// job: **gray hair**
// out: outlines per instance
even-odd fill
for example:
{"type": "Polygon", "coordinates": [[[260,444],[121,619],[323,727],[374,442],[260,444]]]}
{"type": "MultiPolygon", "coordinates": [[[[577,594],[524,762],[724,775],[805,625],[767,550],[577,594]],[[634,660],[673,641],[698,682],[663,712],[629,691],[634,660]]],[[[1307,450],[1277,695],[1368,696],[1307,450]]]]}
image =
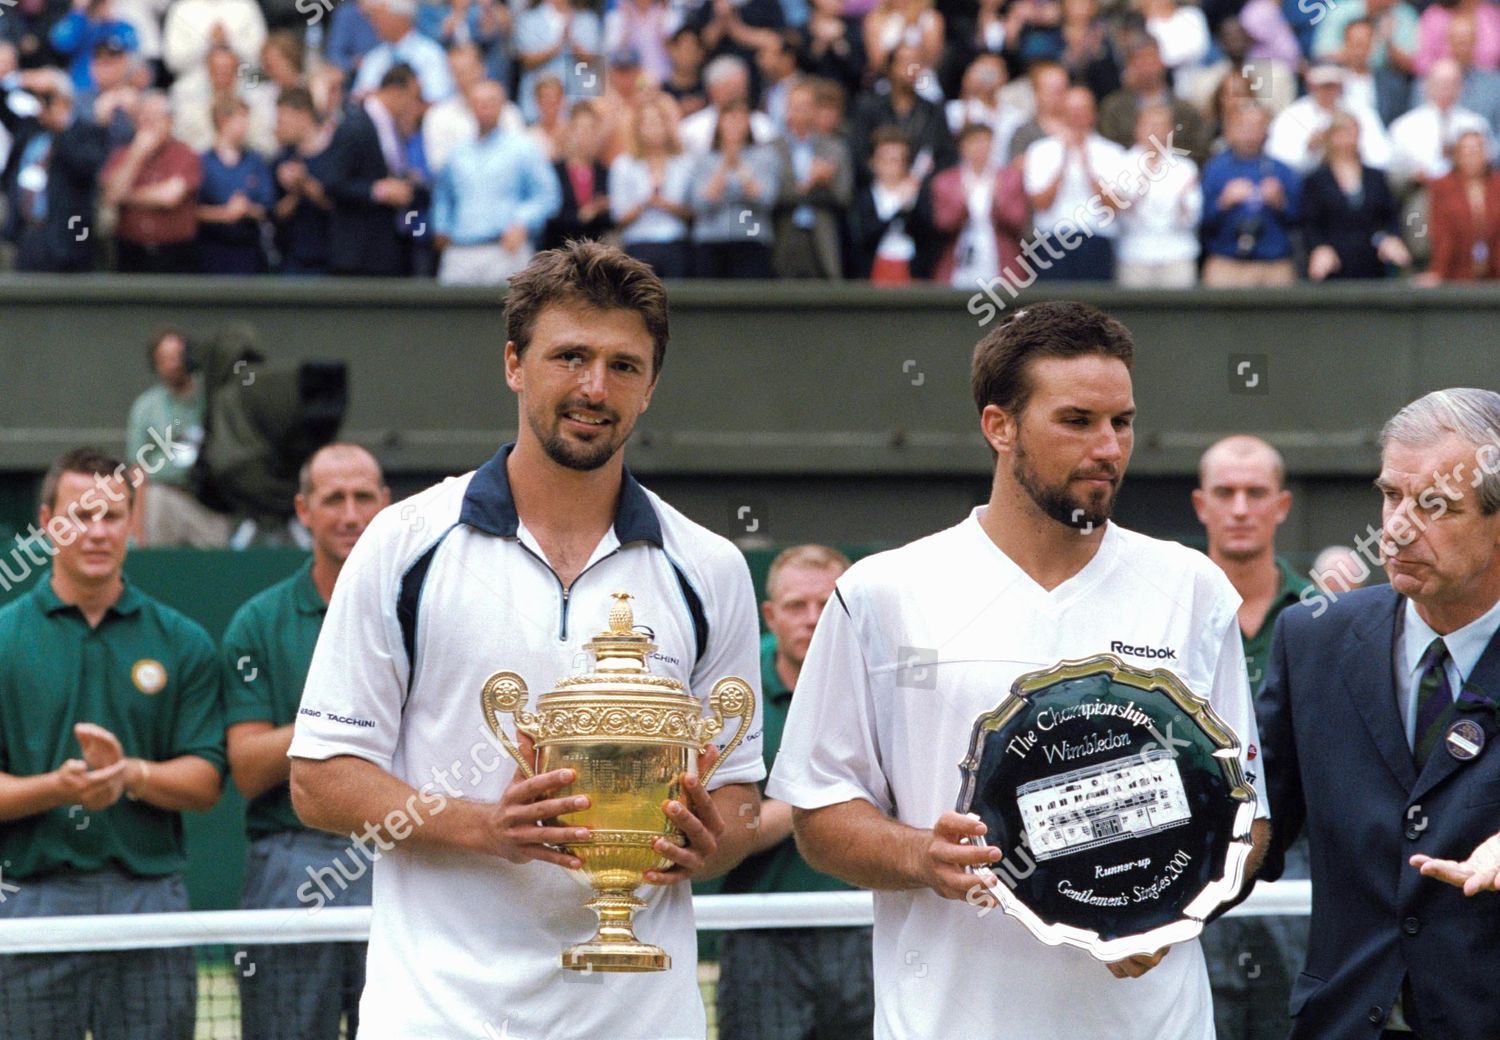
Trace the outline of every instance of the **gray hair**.
{"type": "Polygon", "coordinates": [[[418,0],[372,0],[375,6],[382,7],[393,15],[400,17],[415,18],[418,10],[418,0]]]}
{"type": "Polygon", "coordinates": [[[1476,460],[1470,482],[1477,490],[1481,513],[1491,515],[1500,509],[1500,392],[1474,388],[1450,388],[1432,392],[1406,405],[1385,424],[1379,437],[1382,449],[1392,441],[1411,447],[1426,446],[1449,435],[1456,435],[1475,448],[1476,460]],[[1494,453],[1479,459],[1481,447],[1491,445],[1494,453]]]}
{"type": "Polygon", "coordinates": [[[725,54],[711,60],[705,67],[703,71],[703,80],[705,87],[711,86],[728,78],[733,75],[749,77],[749,68],[745,60],[733,54],[725,54]]]}

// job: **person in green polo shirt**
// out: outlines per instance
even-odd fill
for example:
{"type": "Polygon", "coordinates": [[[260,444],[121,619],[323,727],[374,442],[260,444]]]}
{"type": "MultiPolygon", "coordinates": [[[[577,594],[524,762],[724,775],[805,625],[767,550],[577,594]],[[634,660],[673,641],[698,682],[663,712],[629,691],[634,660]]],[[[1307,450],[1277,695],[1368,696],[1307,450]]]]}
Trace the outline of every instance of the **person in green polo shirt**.
{"type": "MultiPolygon", "coordinates": [[[[377,460],[362,447],[338,443],[322,447],[303,465],[294,510],[312,537],[313,558],[290,577],[256,595],[235,613],[222,643],[229,761],[234,782],[248,802],[246,823],[249,845],[243,904],[248,909],[370,905],[371,896],[370,856],[343,837],[305,828],[292,808],[288,751],[307,673],[335,582],[357,540],[390,497],[377,460]]],[[[357,1008],[364,981],[365,943],[327,943],[250,947],[245,953],[254,970],[240,970],[242,1036],[256,1040],[338,1040],[343,1015],[349,1015],[348,1037],[357,1033],[357,1008]]]]}
{"type": "MultiPolygon", "coordinates": [[[[96,449],[75,449],[53,463],[43,480],[39,525],[47,534],[51,564],[31,591],[0,610],[0,918],[181,911],[190,909],[182,873],[187,861],[181,812],[209,810],[219,800],[225,763],[219,674],[212,641],[199,625],[141,592],[122,576],[134,497],[123,463],[96,449]]],[[[196,963],[191,948],[116,952],[0,956],[0,1036],[82,1040],[87,1029],[99,1040],[192,1040],[196,1006],[196,963]]]]}
{"type": "MultiPolygon", "coordinates": [[[[1199,460],[1200,487],[1193,492],[1193,506],[1208,535],[1208,556],[1222,569],[1242,598],[1238,614],[1251,690],[1258,693],[1262,685],[1275,621],[1281,611],[1296,603],[1312,583],[1275,555],[1275,533],[1291,509],[1291,492],[1284,487],[1284,464],[1280,453],[1263,439],[1236,434],[1214,443],[1199,460]]],[[[1288,1008],[1291,983],[1301,971],[1307,948],[1307,917],[1269,917],[1219,918],[1203,932],[1202,943],[1210,971],[1218,1040],[1284,1040],[1291,1026],[1288,1008]]],[[[1307,877],[1306,838],[1288,850],[1286,877],[1307,877]]],[[[1258,768],[1258,748],[1249,749],[1250,768],[1258,768]]]]}
{"type": "MultiPolygon", "coordinates": [[[[716,996],[719,1040],[856,1040],[873,1035],[872,935],[869,928],[731,930],[721,940],[720,975],[716,996]]],[[[762,612],[769,632],[762,640],[763,752],[769,773],[774,764],[797,679],[822,610],[835,591],[835,581],[851,564],[841,552],[819,545],[799,545],[780,552],[769,568],[762,612]]],[[[792,835],[792,809],[787,803],[763,797],[752,853],[725,877],[721,890],[727,894],[850,890],[848,884],[811,868],[798,853],[792,835]]]]}

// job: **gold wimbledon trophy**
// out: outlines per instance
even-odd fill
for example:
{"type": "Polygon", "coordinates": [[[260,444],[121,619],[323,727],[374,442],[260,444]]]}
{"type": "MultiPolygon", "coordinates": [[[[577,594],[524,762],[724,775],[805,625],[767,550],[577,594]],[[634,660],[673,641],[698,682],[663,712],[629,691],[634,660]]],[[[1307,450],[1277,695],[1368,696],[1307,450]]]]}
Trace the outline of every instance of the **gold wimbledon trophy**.
{"type": "Polygon", "coordinates": [[[703,715],[701,702],[676,679],[651,674],[645,659],[658,648],[634,626],[629,593],[618,592],[609,613],[609,628],[584,645],[595,661],[594,673],[560,678],[554,690],[539,696],[536,714],[525,710],[528,693],[524,679],[512,671],[495,672],[483,686],[481,696],[484,719],[527,777],[564,768],[574,769],[577,778],[552,797],[588,796],[589,808],[559,816],[558,825],[590,828],[590,837],[563,847],[584,862],[582,870],[595,893],[588,904],[600,922],[593,939],[563,949],[562,967],[582,971],[654,971],[670,968],[671,958],[662,948],[638,941],[633,931],[633,915],[646,904],[634,894],[647,870],[668,870],[673,864],[652,848],[658,837],[684,846],[685,838],[663,811],[668,799],[682,801],[681,776],[696,775],[698,755],[732,717],[740,720],[737,732],[701,780],[704,784],[744,737],[754,717],[754,691],[742,678],[726,677],[714,684],[709,700],[710,716],[703,715]],[[501,726],[500,714],[512,715],[516,730],[535,741],[536,762],[528,762],[501,726]]]}

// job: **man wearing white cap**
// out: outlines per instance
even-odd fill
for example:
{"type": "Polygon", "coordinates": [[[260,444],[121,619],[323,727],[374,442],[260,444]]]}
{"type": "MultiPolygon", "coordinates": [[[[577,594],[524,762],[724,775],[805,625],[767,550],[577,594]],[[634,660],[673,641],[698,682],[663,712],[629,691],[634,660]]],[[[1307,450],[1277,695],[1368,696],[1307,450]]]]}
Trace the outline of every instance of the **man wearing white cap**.
{"type": "Polygon", "coordinates": [[[1377,115],[1368,106],[1352,103],[1343,96],[1344,70],[1335,64],[1321,63],[1312,67],[1305,75],[1308,93],[1290,105],[1272,121],[1266,146],[1268,155],[1304,175],[1312,171],[1323,159],[1326,132],[1336,109],[1344,109],[1359,121],[1359,145],[1362,162],[1366,165],[1383,171],[1389,163],[1391,149],[1390,141],[1377,115]]]}

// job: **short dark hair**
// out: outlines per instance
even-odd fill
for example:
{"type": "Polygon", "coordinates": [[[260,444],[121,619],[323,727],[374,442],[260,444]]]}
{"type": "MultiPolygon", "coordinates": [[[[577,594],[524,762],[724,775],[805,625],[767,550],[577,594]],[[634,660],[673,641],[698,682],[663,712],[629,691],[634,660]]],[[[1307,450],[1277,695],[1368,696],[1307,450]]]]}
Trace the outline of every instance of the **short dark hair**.
{"type": "Polygon", "coordinates": [[[525,269],[508,281],[506,313],[507,338],[515,343],[518,357],[528,346],[538,317],[547,307],[562,304],[581,304],[602,310],[627,309],[640,315],[653,341],[652,380],[661,375],[669,336],[668,309],[665,287],[650,266],[615,247],[591,240],[569,240],[561,247],[537,253],[525,269]]]}
{"type": "Polygon", "coordinates": [[[1052,301],[1026,305],[978,341],[971,364],[971,385],[979,412],[992,404],[1017,417],[1023,412],[1033,388],[1027,371],[1032,361],[1045,358],[1070,358],[1095,354],[1118,359],[1129,368],[1133,365],[1134,342],[1128,330],[1119,322],[1091,305],[1070,301],[1052,301]]]}
{"type": "MultiPolygon", "coordinates": [[[[751,111],[748,102],[741,98],[735,98],[727,101],[718,108],[710,149],[712,151],[719,151],[722,146],[722,116],[729,112],[743,112],[748,115],[751,111]]],[[[753,126],[747,131],[747,144],[754,144],[753,126]]]]}
{"type": "Polygon", "coordinates": [[[959,131],[956,137],[955,144],[961,146],[971,136],[982,133],[993,137],[995,128],[981,121],[972,121],[966,123],[959,131]]]}
{"type": "Polygon", "coordinates": [[[178,327],[171,325],[163,325],[156,329],[147,342],[146,357],[148,368],[154,375],[156,363],[156,353],[162,343],[169,338],[175,337],[183,342],[186,349],[187,337],[178,327]]]}
{"type": "Polygon", "coordinates": [[[40,502],[50,510],[55,510],[58,487],[63,474],[73,473],[110,478],[117,477],[123,480],[127,488],[127,498],[133,508],[137,490],[124,462],[102,449],[90,446],[84,446],[69,450],[53,462],[42,479],[40,502]]]}
{"type": "Polygon", "coordinates": [[[276,103],[278,107],[283,107],[302,112],[312,116],[316,119],[319,115],[316,104],[309,89],[304,86],[299,85],[284,88],[279,92],[276,103]]]}
{"type": "Polygon", "coordinates": [[[400,62],[393,65],[381,78],[378,85],[379,89],[385,89],[393,87],[401,89],[407,89],[418,82],[418,77],[412,67],[404,62],[400,62]]]}
{"type": "Polygon", "coordinates": [[[906,149],[908,162],[912,155],[912,145],[910,139],[904,131],[895,125],[883,125],[875,129],[871,135],[869,149],[870,154],[868,158],[873,159],[874,155],[879,148],[888,144],[899,144],[906,149]]]}

